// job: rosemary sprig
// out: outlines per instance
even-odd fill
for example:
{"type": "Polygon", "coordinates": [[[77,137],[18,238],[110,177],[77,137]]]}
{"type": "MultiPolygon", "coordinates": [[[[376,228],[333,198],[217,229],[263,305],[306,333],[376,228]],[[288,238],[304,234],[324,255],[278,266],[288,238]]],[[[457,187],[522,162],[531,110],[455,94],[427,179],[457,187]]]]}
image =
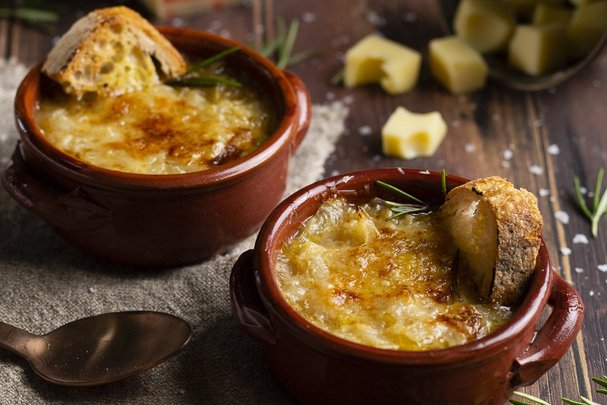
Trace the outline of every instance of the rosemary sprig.
{"type": "Polygon", "coordinates": [[[59,20],[59,13],[48,9],[35,7],[34,4],[30,5],[26,5],[9,8],[0,8],[0,18],[11,18],[24,23],[47,34],[52,34],[54,31],[52,24],[59,20]]]}
{"type": "Polygon", "coordinates": [[[389,208],[392,213],[387,219],[388,221],[406,214],[427,212],[430,208],[428,204],[412,195],[390,184],[377,180],[376,184],[406,199],[414,201],[414,203],[401,203],[380,199],[383,204],[389,207],[389,208]]]}
{"type": "MultiPolygon", "coordinates": [[[[509,402],[514,405],[529,405],[533,404],[546,405],[550,405],[549,403],[541,399],[531,395],[522,392],[514,391],[513,394],[520,397],[524,398],[532,403],[530,403],[515,399],[510,399],[509,402]]],[[[574,405],[601,405],[584,396],[580,396],[580,400],[576,401],[565,397],[561,397],[561,399],[565,404],[574,405]]],[[[596,389],[596,392],[602,394],[607,394],[607,375],[600,377],[592,377],[592,381],[599,385],[601,388],[596,389]]]]}
{"type": "Polygon", "coordinates": [[[215,55],[206,59],[196,63],[189,68],[184,75],[185,76],[190,75],[201,70],[201,69],[210,65],[223,59],[229,55],[235,53],[241,49],[238,47],[233,47],[225,50],[215,55]]]}
{"type": "MultiPolygon", "coordinates": [[[[388,207],[392,213],[386,220],[391,220],[400,216],[407,214],[428,212],[431,208],[430,205],[414,196],[390,184],[377,180],[376,184],[406,199],[412,200],[414,203],[397,203],[397,202],[380,199],[381,203],[388,207]]],[[[446,199],[447,192],[446,177],[446,173],[445,169],[441,169],[441,189],[444,201],[446,199]]]]}
{"type": "Polygon", "coordinates": [[[599,388],[595,390],[597,391],[595,392],[607,395],[607,375],[605,375],[601,377],[592,377],[592,381],[604,388],[599,388]]]}
{"type": "Polygon", "coordinates": [[[166,84],[176,87],[213,87],[218,85],[222,85],[234,87],[240,87],[241,83],[231,78],[221,75],[202,75],[200,70],[222,60],[228,56],[240,50],[240,47],[234,47],[223,51],[208,58],[194,64],[183,75],[171,80],[167,81],[166,84]]]}
{"type": "Polygon", "coordinates": [[[598,234],[598,226],[602,216],[607,213],[607,189],[601,196],[603,176],[605,171],[602,168],[598,171],[595,183],[594,195],[592,203],[592,208],[589,208],[581,191],[582,188],[579,177],[574,176],[574,184],[578,205],[585,216],[590,220],[591,224],[592,233],[595,238],[598,234]]]}
{"type": "Polygon", "coordinates": [[[320,55],[320,51],[313,49],[307,49],[297,53],[293,54],[294,45],[297,39],[299,28],[299,22],[296,18],[289,23],[288,28],[284,19],[279,17],[276,21],[277,34],[276,37],[261,45],[258,50],[263,56],[275,60],[278,67],[282,69],[289,67],[308,59],[320,55]]]}

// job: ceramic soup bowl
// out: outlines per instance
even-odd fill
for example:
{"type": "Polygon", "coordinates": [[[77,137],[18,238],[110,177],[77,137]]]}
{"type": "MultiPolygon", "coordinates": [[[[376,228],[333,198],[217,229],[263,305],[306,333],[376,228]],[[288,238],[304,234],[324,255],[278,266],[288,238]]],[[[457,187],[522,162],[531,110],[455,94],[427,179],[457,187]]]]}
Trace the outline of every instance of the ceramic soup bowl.
{"type": "MultiPolygon", "coordinates": [[[[255,249],[242,254],[233,268],[231,279],[231,297],[234,315],[240,327],[263,346],[273,373],[295,399],[303,403],[320,404],[503,404],[517,387],[532,384],[558,361],[569,348],[581,327],[583,316],[583,304],[577,292],[552,270],[547,250],[542,241],[534,273],[523,301],[506,324],[493,333],[469,343],[444,349],[417,352],[382,349],[347,341],[318,328],[306,320],[287,303],[278,287],[275,263],[279,249],[297,230],[303,221],[314,214],[323,200],[336,194],[355,202],[364,202],[375,196],[393,197],[375,186],[375,180],[382,180],[403,189],[421,199],[439,205],[442,198],[440,174],[418,170],[394,168],[362,171],[322,180],[303,189],[282,202],[267,219],[258,237],[255,249]],[[543,309],[552,307],[551,314],[543,325],[538,324],[543,309]]],[[[466,182],[463,178],[447,176],[448,189],[466,182]]]]}
{"type": "Polygon", "coordinates": [[[256,52],[236,42],[210,33],[178,28],[160,28],[161,32],[183,53],[194,60],[208,57],[226,49],[238,46],[241,50],[225,59],[230,67],[244,70],[276,107],[276,129],[266,142],[253,153],[208,170],[182,174],[155,175],[126,173],[97,167],[71,157],[48,142],[42,135],[35,118],[36,105],[48,86],[49,79],[40,73],[40,65],[33,68],[21,83],[16,96],[15,113],[20,139],[13,157],[13,163],[4,174],[3,183],[8,192],[21,204],[50,223],[61,236],[82,250],[112,261],[139,266],[172,266],[199,261],[225,249],[257,230],[263,221],[280,200],[285,188],[289,160],[305,135],[310,120],[310,101],[306,88],[297,77],[278,68],[256,52]]]}

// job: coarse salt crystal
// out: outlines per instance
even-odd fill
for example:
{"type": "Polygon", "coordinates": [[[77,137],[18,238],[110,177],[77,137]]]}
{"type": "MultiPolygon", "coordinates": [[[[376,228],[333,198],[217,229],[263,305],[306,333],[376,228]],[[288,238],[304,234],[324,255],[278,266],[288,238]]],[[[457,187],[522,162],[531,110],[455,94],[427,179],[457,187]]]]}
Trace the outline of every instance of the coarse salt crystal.
{"type": "Polygon", "coordinates": [[[564,224],[568,224],[569,222],[569,216],[567,212],[563,211],[556,211],[554,215],[555,219],[564,224]]]}
{"type": "Polygon", "coordinates": [[[413,22],[417,20],[417,14],[413,12],[407,12],[405,15],[405,21],[408,22],[413,22]]]}
{"type": "Polygon", "coordinates": [[[574,270],[575,272],[579,274],[579,273],[583,273],[584,271],[584,269],[579,267],[575,267],[574,270]]]}
{"type": "Polygon", "coordinates": [[[541,197],[545,197],[549,195],[550,195],[550,191],[548,189],[540,188],[539,190],[539,194],[541,197]]]}
{"type": "Polygon", "coordinates": [[[600,264],[597,266],[599,271],[603,272],[607,272],[607,264],[600,264]]]}
{"type": "Polygon", "coordinates": [[[504,149],[501,154],[504,159],[508,160],[512,159],[513,155],[514,155],[513,151],[509,149],[504,149]]]}
{"type": "Polygon", "coordinates": [[[532,174],[539,175],[543,174],[543,169],[541,166],[535,165],[533,165],[529,167],[529,170],[532,174]]]}
{"type": "Polygon", "coordinates": [[[372,129],[370,126],[366,125],[359,127],[358,131],[360,135],[366,136],[371,134],[372,133],[372,129]]]}
{"type": "Polygon", "coordinates": [[[476,145],[471,143],[467,143],[464,148],[466,153],[471,153],[475,151],[476,151],[476,145]]]}
{"type": "Polygon", "coordinates": [[[573,243],[576,244],[588,244],[589,242],[588,237],[587,239],[586,235],[580,234],[576,234],[573,239],[573,243]]]}
{"type": "Polygon", "coordinates": [[[595,293],[592,289],[589,293],[589,296],[592,297],[596,294],[595,293]]]}
{"type": "Polygon", "coordinates": [[[510,168],[511,166],[510,162],[505,160],[502,160],[501,162],[501,166],[504,168],[510,168]]]}
{"type": "Polygon", "coordinates": [[[562,247],[561,246],[560,251],[563,255],[568,256],[572,253],[571,249],[567,247],[562,247]]]}
{"type": "Polygon", "coordinates": [[[89,287],[88,291],[93,294],[97,292],[97,288],[93,286],[94,287],[89,287]]]}
{"type": "Polygon", "coordinates": [[[302,21],[306,23],[310,23],[315,21],[316,20],[316,16],[314,13],[310,12],[306,12],[302,14],[302,21]]]}
{"type": "Polygon", "coordinates": [[[430,174],[430,171],[428,170],[423,170],[425,171],[420,171],[417,173],[422,174],[430,174]]]}
{"type": "Polygon", "coordinates": [[[547,152],[551,155],[556,155],[560,154],[560,149],[558,145],[554,144],[553,144],[548,147],[547,152]]]}

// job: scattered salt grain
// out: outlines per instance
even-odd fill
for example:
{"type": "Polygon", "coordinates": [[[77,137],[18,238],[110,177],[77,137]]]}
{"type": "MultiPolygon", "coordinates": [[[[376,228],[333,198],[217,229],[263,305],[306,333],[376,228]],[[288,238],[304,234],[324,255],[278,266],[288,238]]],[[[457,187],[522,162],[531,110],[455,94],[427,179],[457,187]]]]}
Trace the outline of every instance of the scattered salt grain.
{"type": "Polygon", "coordinates": [[[346,104],[352,104],[354,100],[354,97],[351,95],[347,95],[343,97],[342,101],[346,104]]]}
{"type": "Polygon", "coordinates": [[[403,170],[401,167],[398,167],[397,170],[400,174],[405,174],[404,168],[403,170]]]}
{"type": "Polygon", "coordinates": [[[558,145],[556,144],[551,144],[548,148],[547,150],[548,154],[553,155],[559,155],[560,153],[560,149],[558,145]]]}
{"type": "Polygon", "coordinates": [[[580,234],[576,234],[573,239],[573,243],[576,244],[588,244],[589,242],[588,237],[587,239],[586,235],[580,234]]]}
{"type": "Polygon", "coordinates": [[[592,297],[596,294],[595,293],[592,289],[590,292],[589,290],[589,296],[592,297]]]}
{"type": "Polygon", "coordinates": [[[532,174],[539,175],[543,174],[544,171],[542,167],[537,165],[533,165],[529,167],[529,170],[532,174]]]}
{"type": "Polygon", "coordinates": [[[185,21],[183,19],[179,18],[175,18],[171,21],[171,25],[175,26],[176,27],[182,27],[185,25],[185,21]]]}
{"type": "Polygon", "coordinates": [[[373,11],[369,11],[366,16],[368,21],[372,24],[376,26],[382,26],[386,24],[386,19],[377,13],[373,11]]]}
{"type": "Polygon", "coordinates": [[[582,187],[579,188],[579,190],[581,194],[585,194],[587,193],[587,189],[586,188],[582,186],[582,187]]]}
{"type": "Polygon", "coordinates": [[[569,256],[572,252],[570,248],[566,247],[561,247],[560,250],[561,254],[563,254],[565,256],[569,256]]]}
{"type": "Polygon", "coordinates": [[[310,12],[306,12],[302,14],[302,21],[305,23],[311,23],[315,21],[316,20],[316,16],[314,13],[310,12]]]}
{"type": "Polygon", "coordinates": [[[504,168],[510,168],[511,166],[510,162],[505,160],[502,160],[501,162],[501,166],[504,168]]]}
{"type": "Polygon", "coordinates": [[[599,271],[603,272],[607,272],[607,264],[599,264],[597,267],[599,271]]]}
{"type": "Polygon", "coordinates": [[[512,150],[508,149],[501,151],[501,153],[502,157],[507,160],[513,159],[512,158],[514,154],[512,150]]]}
{"type": "Polygon", "coordinates": [[[476,145],[471,143],[467,143],[464,148],[466,153],[472,153],[476,151],[476,145]]]}
{"type": "Polygon", "coordinates": [[[372,133],[372,129],[370,126],[366,125],[359,127],[358,131],[360,135],[365,136],[371,135],[372,133]]]}
{"type": "Polygon", "coordinates": [[[575,272],[579,274],[584,272],[584,269],[579,267],[575,267],[574,270],[575,272]]]}
{"type": "Polygon", "coordinates": [[[97,288],[93,286],[91,288],[90,286],[88,290],[89,292],[90,293],[95,294],[97,292],[97,288]]]}
{"type": "Polygon", "coordinates": [[[412,12],[407,12],[405,15],[405,21],[408,22],[415,22],[417,19],[418,18],[416,13],[412,12]]]}
{"type": "Polygon", "coordinates": [[[425,171],[420,171],[417,173],[422,174],[430,174],[430,171],[428,170],[423,170],[425,171]]]}
{"type": "Polygon", "coordinates": [[[556,211],[554,215],[555,219],[562,223],[563,224],[568,224],[569,222],[569,216],[567,212],[563,211],[556,211]]]}
{"type": "Polygon", "coordinates": [[[544,188],[540,188],[539,190],[539,194],[541,197],[545,197],[551,194],[549,190],[544,188]]]}

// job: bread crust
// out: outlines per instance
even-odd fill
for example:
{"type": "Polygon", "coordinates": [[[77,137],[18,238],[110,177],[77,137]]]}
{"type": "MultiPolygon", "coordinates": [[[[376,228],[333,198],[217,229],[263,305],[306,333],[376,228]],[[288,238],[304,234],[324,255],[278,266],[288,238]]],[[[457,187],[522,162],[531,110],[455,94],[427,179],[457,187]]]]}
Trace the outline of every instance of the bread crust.
{"type": "Polygon", "coordinates": [[[90,84],[102,79],[104,64],[116,62],[110,59],[112,55],[106,55],[99,49],[100,45],[117,39],[125,48],[138,50],[150,60],[142,61],[149,66],[154,67],[153,57],[165,77],[173,78],[186,72],[186,64],[183,58],[167,39],[154,28],[151,24],[135,11],[123,6],[119,6],[95,10],[79,20],[63,35],[50,52],[42,68],[44,73],[61,84],[67,92],[80,96],[91,91],[106,95],[122,93],[137,89],[115,88],[111,85],[100,87],[90,84]],[[88,76],[86,80],[82,79],[84,75],[88,76]]]}
{"type": "Polygon", "coordinates": [[[459,193],[474,193],[491,207],[497,223],[497,253],[493,280],[488,296],[491,301],[503,305],[517,305],[526,291],[526,285],[535,268],[536,260],[541,242],[541,236],[543,221],[537,205],[537,197],[525,189],[516,189],[511,183],[500,177],[494,176],[468,182],[451,190],[447,196],[447,201],[457,199],[459,193]]]}

